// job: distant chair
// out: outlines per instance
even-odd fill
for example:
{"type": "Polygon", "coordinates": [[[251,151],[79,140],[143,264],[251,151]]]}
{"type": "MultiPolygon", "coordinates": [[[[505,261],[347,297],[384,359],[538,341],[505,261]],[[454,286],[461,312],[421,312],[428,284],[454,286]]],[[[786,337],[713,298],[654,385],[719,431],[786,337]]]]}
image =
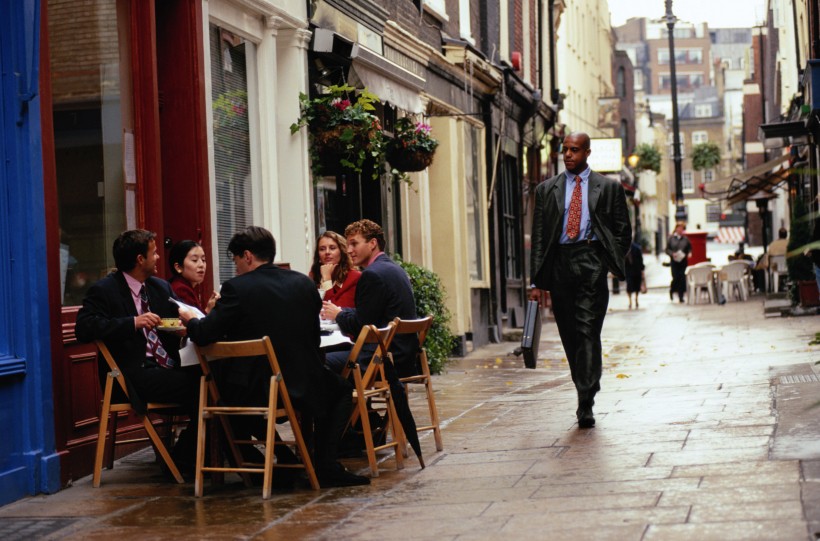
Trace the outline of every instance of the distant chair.
{"type": "Polygon", "coordinates": [[[773,292],[778,292],[780,289],[781,277],[788,277],[788,269],[785,255],[779,255],[771,256],[770,254],[768,267],[769,279],[769,283],[771,284],[773,292]]]}
{"type": "Polygon", "coordinates": [[[714,303],[716,297],[714,288],[713,273],[714,266],[710,264],[698,264],[693,266],[687,267],[686,271],[688,295],[688,304],[697,304],[701,293],[705,290],[708,296],[709,303],[714,303]]]}
{"type": "Polygon", "coordinates": [[[740,301],[746,301],[749,295],[748,286],[748,280],[749,266],[745,261],[737,260],[727,264],[721,268],[721,283],[724,295],[727,301],[732,300],[733,297],[740,301]]]}

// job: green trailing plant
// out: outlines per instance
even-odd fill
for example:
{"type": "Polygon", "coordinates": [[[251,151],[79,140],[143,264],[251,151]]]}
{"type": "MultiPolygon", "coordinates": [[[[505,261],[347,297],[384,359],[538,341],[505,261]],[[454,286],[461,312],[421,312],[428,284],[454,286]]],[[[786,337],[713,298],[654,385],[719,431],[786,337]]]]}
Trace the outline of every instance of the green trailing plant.
{"type": "Polygon", "coordinates": [[[713,169],[721,162],[721,151],[719,146],[713,142],[709,141],[695,145],[692,151],[692,168],[697,171],[713,169]]]}
{"type": "Polygon", "coordinates": [[[413,289],[418,317],[433,316],[433,322],[425,343],[431,372],[436,374],[440,373],[448,361],[448,357],[451,353],[456,343],[456,338],[451,332],[448,325],[451,315],[444,302],[446,294],[439,277],[432,271],[408,261],[403,260],[399,255],[395,255],[395,260],[408,274],[413,289]]]}
{"type": "Polygon", "coordinates": [[[638,156],[639,160],[635,168],[637,172],[644,171],[654,171],[656,174],[661,172],[661,153],[655,146],[647,143],[641,143],[635,149],[634,154],[638,156]]]}
{"type": "Polygon", "coordinates": [[[799,301],[798,281],[814,280],[815,278],[811,259],[802,253],[811,242],[811,235],[809,217],[809,212],[802,198],[797,196],[793,201],[792,214],[787,251],[787,260],[788,274],[791,284],[789,289],[792,303],[796,305],[799,301]]]}
{"type": "Polygon", "coordinates": [[[365,89],[357,93],[354,87],[346,85],[328,87],[328,94],[313,98],[303,93],[299,95],[300,115],[297,121],[289,127],[293,135],[302,128],[307,127],[312,143],[310,147],[311,166],[316,180],[327,166],[337,164],[352,172],[362,173],[366,162],[372,162],[372,176],[374,180],[379,178],[385,159],[385,144],[379,119],[374,113],[378,97],[365,89]]]}

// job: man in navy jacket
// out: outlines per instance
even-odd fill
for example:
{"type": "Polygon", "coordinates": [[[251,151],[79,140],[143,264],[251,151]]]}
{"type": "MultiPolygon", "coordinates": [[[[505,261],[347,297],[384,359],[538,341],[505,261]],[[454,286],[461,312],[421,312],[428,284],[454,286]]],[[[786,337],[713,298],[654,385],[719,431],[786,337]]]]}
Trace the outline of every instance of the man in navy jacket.
{"type": "MultiPolygon", "coordinates": [[[[371,220],[363,219],[349,225],[345,230],[349,252],[354,265],[361,267],[363,271],[357,286],[355,298],[355,308],[341,308],[329,302],[323,303],[322,318],[336,321],[343,333],[356,337],[364,325],[373,324],[380,328],[387,326],[394,318],[416,319],[415,301],[408,274],[384,252],[385,240],[382,228],[371,220]]],[[[418,374],[417,362],[418,342],[416,335],[396,335],[390,348],[398,375],[402,377],[418,374]]],[[[335,371],[342,372],[348,352],[334,352],[326,355],[326,363],[335,371]]],[[[363,358],[369,358],[375,350],[375,345],[369,345],[363,358]]]]}
{"type": "MultiPolygon", "coordinates": [[[[198,404],[198,380],[200,373],[198,367],[179,369],[179,351],[180,337],[174,333],[154,331],[174,368],[163,368],[148,350],[146,333],[160,324],[162,318],[178,318],[178,307],[168,299],[176,297],[167,281],[155,277],[159,258],[154,232],[138,229],[123,232],[114,242],[113,254],[117,270],[96,283],[89,289],[77,317],[76,332],[78,340],[86,343],[100,338],[106,344],[124,375],[129,389],[129,398],[136,411],[145,413],[145,403],[151,402],[179,403],[192,420],[188,428],[181,435],[172,454],[182,474],[190,474],[194,465],[198,404]],[[148,310],[143,310],[140,294],[142,287],[147,297],[148,310]]],[[[101,361],[100,376],[103,381],[108,369],[101,361]]]]}

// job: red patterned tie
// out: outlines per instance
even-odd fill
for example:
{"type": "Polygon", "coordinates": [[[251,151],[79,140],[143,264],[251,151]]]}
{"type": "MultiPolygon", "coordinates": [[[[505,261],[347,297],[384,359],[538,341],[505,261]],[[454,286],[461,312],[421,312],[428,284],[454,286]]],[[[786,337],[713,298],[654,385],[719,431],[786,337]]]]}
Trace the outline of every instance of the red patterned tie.
{"type": "Polygon", "coordinates": [[[573,240],[579,237],[580,231],[582,196],[581,180],[580,176],[575,176],[575,186],[572,195],[570,204],[566,229],[567,236],[573,240]]]}
{"type": "MultiPolygon", "coordinates": [[[[157,334],[153,329],[143,328],[143,331],[146,337],[146,351],[148,355],[152,356],[160,367],[167,368],[172,368],[174,363],[173,359],[168,356],[161,343],[157,334]]],[[[140,288],[140,297],[142,313],[146,313],[150,312],[147,295],[144,285],[140,288]]]]}

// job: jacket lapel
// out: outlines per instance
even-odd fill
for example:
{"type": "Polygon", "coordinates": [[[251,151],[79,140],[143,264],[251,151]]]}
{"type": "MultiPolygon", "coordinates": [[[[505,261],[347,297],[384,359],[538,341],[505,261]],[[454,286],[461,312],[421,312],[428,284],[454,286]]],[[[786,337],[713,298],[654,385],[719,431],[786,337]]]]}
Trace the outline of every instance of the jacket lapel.
{"type": "Polygon", "coordinates": [[[137,316],[137,312],[130,289],[122,272],[117,272],[114,276],[118,286],[120,297],[123,304],[123,307],[126,313],[131,316],[137,316]]]}
{"type": "Polygon", "coordinates": [[[565,202],[566,190],[566,175],[562,172],[559,176],[554,185],[553,191],[556,205],[558,210],[561,214],[563,216],[565,202]]]}
{"type": "Polygon", "coordinates": [[[590,216],[594,215],[598,200],[602,190],[602,185],[597,175],[593,172],[591,172],[589,178],[588,201],[590,216]]]}

